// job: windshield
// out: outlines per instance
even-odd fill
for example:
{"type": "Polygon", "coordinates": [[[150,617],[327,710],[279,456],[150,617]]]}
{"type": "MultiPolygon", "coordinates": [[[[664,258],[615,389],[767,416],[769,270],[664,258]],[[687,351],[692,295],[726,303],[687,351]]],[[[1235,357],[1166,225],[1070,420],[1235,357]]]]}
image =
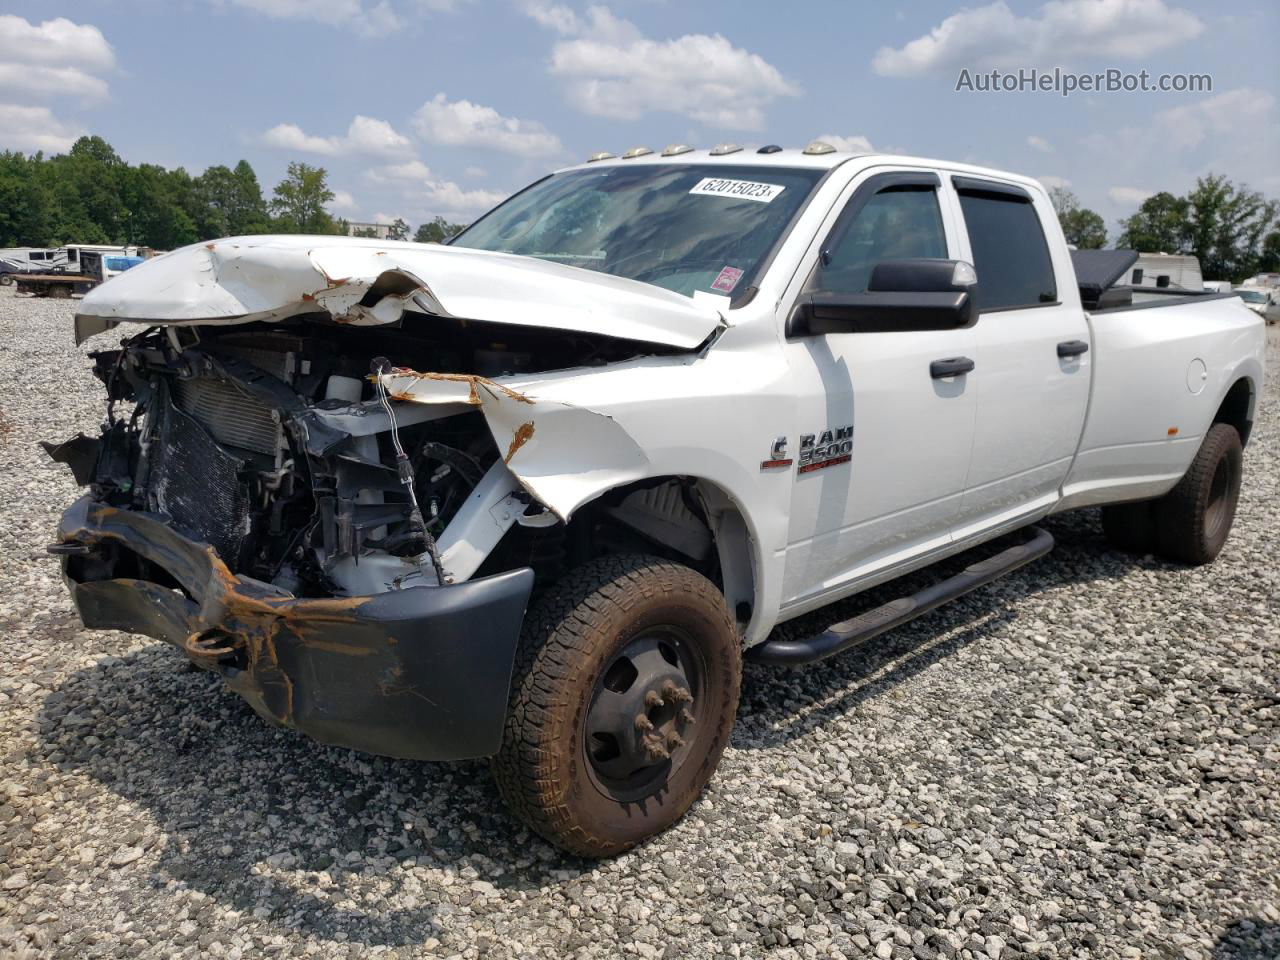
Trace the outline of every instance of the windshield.
{"type": "Polygon", "coordinates": [[[785,234],[803,202],[826,171],[755,166],[677,164],[665,165],[644,164],[572,171],[548,177],[508,200],[454,239],[452,245],[535,257],[654,284],[688,296],[698,291],[730,295],[750,287],[772,248],[785,234]]]}
{"type": "Polygon", "coordinates": [[[1242,299],[1246,302],[1253,303],[1265,303],[1267,299],[1266,295],[1257,291],[1251,291],[1244,290],[1237,291],[1242,299]]]}

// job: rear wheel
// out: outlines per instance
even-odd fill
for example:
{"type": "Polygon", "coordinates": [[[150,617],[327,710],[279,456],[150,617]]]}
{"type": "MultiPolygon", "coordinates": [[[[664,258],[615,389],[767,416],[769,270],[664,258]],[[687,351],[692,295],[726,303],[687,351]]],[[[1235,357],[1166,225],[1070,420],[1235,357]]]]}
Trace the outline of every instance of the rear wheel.
{"type": "Polygon", "coordinates": [[[1154,550],[1154,522],[1152,501],[1137,502],[1104,506],[1102,510],[1102,522],[1104,533],[1109,544],[1116,549],[1127,553],[1144,554],[1154,550]]]}
{"type": "Polygon", "coordinates": [[[1233,523],[1238,503],[1242,477],[1242,446],[1239,434],[1233,426],[1219,422],[1210,428],[1191,466],[1175,488],[1153,504],[1156,549],[1166,558],[1191,565],[1205,564],[1215,559],[1225,543],[1233,523]]]}
{"type": "Polygon", "coordinates": [[[615,855],[667,828],[686,812],[713,774],[729,737],[737,707],[741,670],[741,643],[720,591],[704,577],[687,567],[652,557],[627,555],[601,558],[567,575],[529,614],[517,662],[503,746],[493,765],[497,785],[512,811],[539,834],[569,852],[595,857],[615,855]]]}

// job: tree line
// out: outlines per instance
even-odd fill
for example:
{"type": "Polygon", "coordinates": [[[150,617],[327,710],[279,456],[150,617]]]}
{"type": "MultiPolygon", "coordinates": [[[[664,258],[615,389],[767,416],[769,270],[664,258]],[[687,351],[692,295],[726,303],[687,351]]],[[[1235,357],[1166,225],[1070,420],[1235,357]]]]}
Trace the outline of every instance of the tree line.
{"type": "MultiPolygon", "coordinates": [[[[1266,199],[1261,193],[1213,173],[1197,179],[1195,187],[1183,196],[1161,191],[1145,199],[1134,214],[1120,221],[1115,247],[1152,253],[1193,254],[1198,258],[1204,279],[1239,281],[1261,272],[1280,272],[1280,201],[1266,199]]],[[[1062,187],[1054,187],[1049,192],[1068,242],[1082,249],[1104,248],[1108,239],[1103,217],[1080,204],[1072,192],[1062,187]]]]}
{"type": "MultiPolygon", "coordinates": [[[[195,177],[180,167],[172,170],[153,164],[129,165],[99,136],[79,138],[67,153],[47,157],[42,153],[0,152],[0,247],[56,247],[69,243],[130,244],[164,250],[221,237],[264,233],[347,234],[350,224],[327,210],[334,199],[326,169],[299,162],[289,164],[287,174],[267,198],[251,165],[243,159],[233,167],[214,165],[195,177]]],[[[421,242],[441,242],[464,227],[437,217],[419,227],[413,238],[421,242]]],[[[393,239],[409,239],[410,227],[401,219],[389,228],[393,239]]]]}
{"type": "MultiPolygon", "coordinates": [[[[289,163],[286,175],[267,198],[251,165],[243,159],[233,167],[214,165],[195,177],[180,167],[172,170],[153,164],[129,165],[99,136],[79,138],[67,154],[0,152],[0,247],[54,247],[69,243],[133,244],[164,250],[220,237],[264,233],[347,234],[351,225],[327,210],[335,198],[325,169],[300,162],[289,163]]],[[[1280,203],[1218,174],[1208,174],[1183,197],[1165,191],[1146,198],[1134,214],[1121,221],[1115,246],[1143,251],[1197,255],[1205,278],[1239,281],[1261,271],[1280,271],[1280,203]]],[[[1081,248],[1103,248],[1109,241],[1103,217],[1082,205],[1071,191],[1057,186],[1049,192],[1069,243],[1081,248]]],[[[437,216],[411,234],[418,242],[441,242],[464,228],[437,216]]],[[[389,239],[409,240],[412,228],[401,218],[389,226],[389,239]]],[[[370,227],[355,232],[372,235],[370,227]]]]}

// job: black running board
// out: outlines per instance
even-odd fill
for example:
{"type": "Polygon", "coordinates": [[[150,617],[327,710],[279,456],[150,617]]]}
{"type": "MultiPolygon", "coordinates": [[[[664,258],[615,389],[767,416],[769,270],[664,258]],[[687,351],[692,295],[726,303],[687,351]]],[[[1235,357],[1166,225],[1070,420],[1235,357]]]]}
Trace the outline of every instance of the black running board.
{"type": "Polygon", "coordinates": [[[802,640],[769,640],[749,649],[746,657],[757,662],[776,665],[800,665],[826,659],[902,625],[944,604],[1010,573],[1048,553],[1054,546],[1054,537],[1044,529],[1031,527],[1032,538],[1024,543],[1013,546],[992,557],[969,566],[956,575],[909,596],[897,599],[830,627],[821,634],[802,640]]]}

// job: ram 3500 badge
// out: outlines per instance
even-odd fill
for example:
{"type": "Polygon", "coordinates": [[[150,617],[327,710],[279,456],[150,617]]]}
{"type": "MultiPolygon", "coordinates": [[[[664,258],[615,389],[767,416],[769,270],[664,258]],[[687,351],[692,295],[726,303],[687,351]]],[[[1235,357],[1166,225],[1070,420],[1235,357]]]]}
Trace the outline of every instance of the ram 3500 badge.
{"type": "Polygon", "coordinates": [[[590,856],[618,853],[678,820],[712,776],[733,728],[743,655],[790,665],[828,657],[1038,557],[1053,541],[1033,524],[1054,511],[1100,504],[1112,543],[1196,564],[1212,560],[1228,537],[1263,373],[1263,321],[1231,297],[1116,287],[1132,260],[1118,251],[1071,255],[1042,186],[1009,173],[900,157],[850,155],[816,143],[805,150],[681,151],[606,159],[554,173],[503,203],[446,246],[328,237],[242,237],[195,245],[152,260],[97,288],[79,305],[77,339],[114,331],[119,344],[93,353],[108,405],[103,431],[49,447],[88,490],[64,515],[53,546],[85,626],[135,631],[170,642],[271,719],[327,743],[409,759],[488,757],[514,814],[563,848],[590,856]],[[778,624],[990,540],[986,555],[959,574],[811,636],[773,633],[778,624]]]}

